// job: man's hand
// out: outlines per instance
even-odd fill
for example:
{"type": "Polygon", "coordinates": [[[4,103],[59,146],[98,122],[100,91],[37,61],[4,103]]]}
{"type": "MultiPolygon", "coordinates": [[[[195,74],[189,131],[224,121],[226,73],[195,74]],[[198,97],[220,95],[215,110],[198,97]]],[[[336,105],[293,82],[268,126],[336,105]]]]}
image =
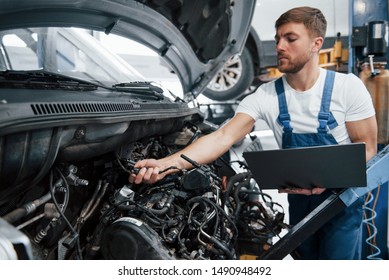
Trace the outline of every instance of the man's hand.
{"type": "Polygon", "coordinates": [[[157,160],[155,159],[146,159],[136,162],[133,169],[137,171],[130,174],[129,181],[131,183],[139,184],[143,182],[144,183],[152,184],[162,179],[167,175],[176,172],[181,169],[173,165],[169,165],[170,161],[165,158],[157,160]]]}
{"type": "Polygon", "coordinates": [[[157,160],[153,159],[147,159],[139,161],[133,166],[133,167],[139,170],[136,174],[134,173],[130,174],[129,178],[129,182],[132,183],[139,184],[143,182],[152,184],[163,178],[166,174],[160,174],[161,163],[157,160]]]}
{"type": "Polygon", "coordinates": [[[281,188],[277,191],[280,193],[296,194],[309,195],[318,195],[324,192],[325,190],[325,188],[318,187],[310,188],[304,188],[288,187],[284,187],[286,188],[281,188]]]}

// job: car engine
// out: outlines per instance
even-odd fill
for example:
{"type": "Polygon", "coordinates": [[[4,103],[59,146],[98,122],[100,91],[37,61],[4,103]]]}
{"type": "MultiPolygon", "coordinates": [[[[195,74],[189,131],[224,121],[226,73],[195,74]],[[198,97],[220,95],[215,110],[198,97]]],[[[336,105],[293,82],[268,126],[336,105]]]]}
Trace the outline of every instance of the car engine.
{"type": "Polygon", "coordinates": [[[173,259],[212,260],[239,259],[245,256],[253,256],[257,258],[271,247],[273,238],[285,227],[283,208],[259,190],[243,162],[238,163],[243,171],[237,174],[232,167],[227,154],[209,165],[200,165],[183,155],[195,168],[188,170],[178,170],[153,185],[145,184],[133,185],[128,182],[129,173],[138,171],[133,167],[136,161],[147,158],[161,158],[179,150],[196,139],[199,135],[195,128],[187,126],[181,131],[164,136],[150,137],[121,146],[114,152],[79,162],[56,162],[45,177],[34,188],[30,188],[7,204],[0,207],[2,227],[0,234],[0,254],[3,258],[40,259],[123,259],[130,260],[173,259]],[[20,238],[9,238],[10,232],[16,232],[20,238]]]}

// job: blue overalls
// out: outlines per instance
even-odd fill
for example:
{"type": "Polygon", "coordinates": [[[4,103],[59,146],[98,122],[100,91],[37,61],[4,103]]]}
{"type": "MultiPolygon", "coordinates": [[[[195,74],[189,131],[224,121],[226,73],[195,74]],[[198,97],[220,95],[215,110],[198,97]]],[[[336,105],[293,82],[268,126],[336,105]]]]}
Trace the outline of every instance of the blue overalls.
{"type": "MultiPolygon", "coordinates": [[[[352,205],[344,210],[327,223],[297,248],[297,253],[301,259],[361,259],[361,242],[363,211],[362,206],[365,200],[361,198],[352,205]]],[[[282,78],[278,79],[275,84],[278,98],[280,113],[278,119],[279,123],[283,126],[282,145],[282,149],[290,148],[338,144],[333,135],[327,132],[328,128],[333,129],[338,125],[329,109],[330,105],[335,72],[331,71],[327,71],[322,97],[320,112],[318,116],[319,126],[316,133],[293,133],[293,129],[290,125],[290,117],[287,106],[282,78]]],[[[288,194],[290,225],[295,225],[331,195],[331,190],[326,190],[322,194],[309,196],[294,194],[288,194]]]]}

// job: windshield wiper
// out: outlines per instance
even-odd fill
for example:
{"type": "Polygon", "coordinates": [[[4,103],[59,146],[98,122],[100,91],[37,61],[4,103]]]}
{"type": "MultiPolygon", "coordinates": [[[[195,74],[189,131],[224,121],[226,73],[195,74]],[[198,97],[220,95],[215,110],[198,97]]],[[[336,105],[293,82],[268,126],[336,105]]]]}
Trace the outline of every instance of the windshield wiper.
{"type": "Polygon", "coordinates": [[[150,97],[155,98],[158,100],[162,100],[164,97],[163,93],[164,91],[160,87],[153,85],[149,82],[140,81],[136,81],[134,82],[123,83],[113,84],[112,88],[118,91],[127,92],[142,95],[142,97],[150,97]]]}
{"type": "Polygon", "coordinates": [[[27,88],[50,89],[59,89],[70,90],[87,91],[96,90],[99,86],[99,85],[82,80],[55,73],[42,70],[22,71],[7,70],[7,71],[0,72],[0,87],[7,88],[27,88]]]}
{"type": "Polygon", "coordinates": [[[53,72],[49,72],[44,70],[34,70],[28,71],[9,70],[0,72],[0,88],[22,88],[51,89],[73,90],[80,91],[93,91],[100,87],[111,91],[131,93],[133,95],[140,95],[144,98],[160,100],[164,99],[163,91],[160,87],[153,85],[149,82],[140,81],[115,84],[111,87],[106,86],[53,72]]]}

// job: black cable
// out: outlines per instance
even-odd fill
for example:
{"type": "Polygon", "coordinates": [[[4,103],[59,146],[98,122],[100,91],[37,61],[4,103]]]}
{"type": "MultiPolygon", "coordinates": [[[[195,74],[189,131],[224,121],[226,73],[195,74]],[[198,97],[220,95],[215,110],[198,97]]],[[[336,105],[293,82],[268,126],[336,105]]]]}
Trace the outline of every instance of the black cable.
{"type": "Polygon", "coordinates": [[[234,221],[232,221],[232,220],[218,204],[212,202],[209,198],[203,197],[197,197],[190,199],[188,202],[192,200],[193,199],[200,199],[206,201],[210,203],[214,203],[212,204],[221,211],[219,212],[222,213],[231,225],[232,226],[234,231],[235,231],[235,234],[233,234],[233,238],[236,240],[238,233],[238,231],[234,221]]]}
{"type": "Polygon", "coordinates": [[[275,205],[279,206],[282,210],[283,213],[284,211],[284,209],[282,205],[276,202],[273,202],[271,196],[263,192],[259,191],[260,192],[256,191],[246,190],[242,190],[239,192],[250,194],[256,194],[261,195],[266,205],[267,204],[271,204],[270,208],[273,212],[274,213],[278,211],[274,210],[273,205],[275,205]],[[264,196],[268,196],[266,197],[270,198],[270,201],[266,201],[264,198],[264,196]]]}
{"type": "MultiPolygon", "coordinates": [[[[50,186],[49,187],[51,196],[56,209],[71,231],[77,240],[79,237],[77,232],[71,224],[63,212],[55,198],[53,182],[53,171],[51,170],[49,177],[49,182],[50,186]]],[[[80,254],[80,249],[77,245],[76,247],[76,251],[79,259],[82,259],[81,252],[80,254]]],[[[64,174],[60,173],[60,177],[62,175],[64,174]]],[[[66,178],[65,181],[66,183],[66,178]]]]}
{"type": "MultiPolygon", "coordinates": [[[[278,232],[277,234],[272,227],[271,228],[272,223],[268,221],[272,218],[267,215],[266,210],[260,202],[259,201],[257,202],[249,202],[245,204],[249,206],[253,205],[258,207],[258,208],[263,211],[260,211],[260,214],[263,214],[266,217],[261,217],[263,216],[259,215],[259,217],[255,217],[257,218],[263,222],[265,227],[269,231],[275,236],[278,236],[278,232]]],[[[257,212],[256,210],[255,212],[257,212]]]]}
{"type": "MultiPolygon", "coordinates": [[[[215,231],[213,236],[208,237],[209,240],[217,246],[215,247],[217,247],[225,253],[228,258],[229,259],[233,259],[233,253],[220,241],[215,237],[216,233],[217,227],[215,227],[215,231]]],[[[216,213],[217,221],[219,218],[219,212],[217,207],[218,205],[210,200],[205,198],[200,197],[199,199],[203,200],[207,203],[213,207],[216,213]]],[[[210,222],[213,218],[212,216],[212,218],[205,220],[200,226],[200,232],[203,231],[203,227],[210,222]]],[[[204,213],[207,214],[207,212],[204,213]]]]}
{"type": "Polygon", "coordinates": [[[55,168],[55,169],[59,174],[62,180],[62,182],[65,186],[66,190],[64,193],[64,200],[63,207],[62,207],[64,212],[66,210],[69,200],[69,194],[70,190],[69,185],[65,177],[59,168],[55,168]]]}

